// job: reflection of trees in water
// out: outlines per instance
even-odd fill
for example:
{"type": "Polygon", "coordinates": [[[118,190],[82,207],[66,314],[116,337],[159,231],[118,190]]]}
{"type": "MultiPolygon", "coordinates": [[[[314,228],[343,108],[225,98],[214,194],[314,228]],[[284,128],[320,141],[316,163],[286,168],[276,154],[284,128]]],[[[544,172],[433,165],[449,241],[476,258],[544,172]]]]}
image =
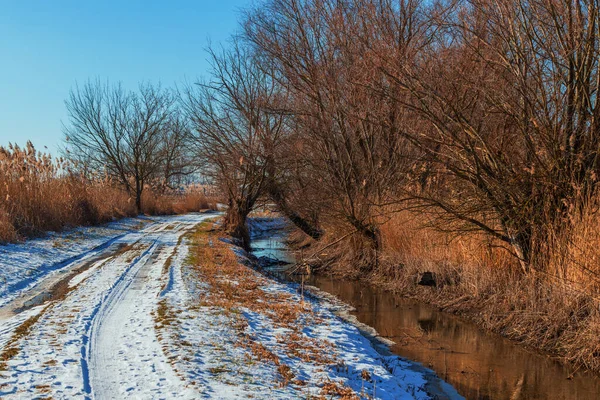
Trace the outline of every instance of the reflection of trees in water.
{"type": "Polygon", "coordinates": [[[430,331],[435,331],[437,325],[435,320],[431,319],[420,319],[416,321],[420,329],[427,333],[432,332],[430,331]]]}
{"type": "Polygon", "coordinates": [[[527,352],[498,336],[484,333],[475,326],[452,315],[440,312],[426,305],[398,297],[383,291],[364,286],[357,282],[342,282],[320,277],[312,283],[357,308],[356,317],[362,322],[375,328],[382,336],[391,338],[399,344],[391,349],[400,355],[419,362],[434,369],[440,376],[456,387],[459,392],[469,399],[596,399],[600,389],[600,378],[593,376],[576,376],[571,382],[566,379],[569,372],[555,362],[545,357],[527,352]]]}

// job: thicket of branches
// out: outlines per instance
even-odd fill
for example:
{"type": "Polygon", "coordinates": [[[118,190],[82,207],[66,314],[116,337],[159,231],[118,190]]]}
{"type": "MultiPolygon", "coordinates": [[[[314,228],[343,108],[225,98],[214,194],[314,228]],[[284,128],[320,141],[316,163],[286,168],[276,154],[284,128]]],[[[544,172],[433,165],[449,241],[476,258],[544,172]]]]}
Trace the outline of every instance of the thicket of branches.
{"type": "Polygon", "coordinates": [[[392,213],[408,209],[426,214],[429,222],[448,232],[484,232],[517,258],[524,272],[546,268],[548,240],[570,230],[572,223],[597,195],[600,108],[598,104],[600,3],[596,1],[550,0],[483,0],[423,2],[412,0],[268,0],[245,14],[243,33],[236,38],[235,50],[221,54],[213,53],[213,80],[186,92],[186,108],[193,121],[195,139],[214,176],[228,194],[230,209],[227,219],[231,230],[244,237],[244,219],[259,195],[269,196],[300,228],[316,239],[332,225],[350,234],[362,269],[376,265],[381,247],[380,227],[392,213]]]}

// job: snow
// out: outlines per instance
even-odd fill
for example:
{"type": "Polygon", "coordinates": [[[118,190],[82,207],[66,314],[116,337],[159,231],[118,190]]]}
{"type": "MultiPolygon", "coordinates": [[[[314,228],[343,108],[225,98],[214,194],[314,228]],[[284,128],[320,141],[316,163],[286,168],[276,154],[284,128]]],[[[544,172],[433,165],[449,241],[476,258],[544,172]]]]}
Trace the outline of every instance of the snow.
{"type": "Polygon", "coordinates": [[[155,306],[154,300],[161,287],[160,282],[162,265],[174,249],[170,246],[161,247],[155,241],[135,262],[101,304],[89,330],[86,352],[89,362],[89,381],[94,397],[101,398],[123,398],[127,396],[155,398],[165,394],[170,398],[193,396],[193,392],[185,390],[165,358],[159,343],[155,339],[153,313],[155,306]],[[153,376],[157,378],[153,380],[145,378],[153,376]],[[145,382],[136,386],[135,382],[145,382]]]}
{"type": "MultiPolygon", "coordinates": [[[[26,340],[19,342],[19,353],[8,362],[6,371],[0,371],[0,398],[33,398],[37,396],[48,395],[54,398],[122,398],[126,396],[137,398],[175,397],[175,394],[192,398],[191,393],[185,391],[185,384],[175,376],[155,338],[152,315],[161,286],[160,273],[167,258],[176,248],[180,236],[211,215],[191,215],[165,219],[148,225],[142,230],[125,234],[118,240],[130,246],[118,253],[106,248],[101,256],[106,257],[84,273],[87,277],[78,277],[78,282],[65,299],[26,311],[29,316],[36,313],[40,316],[26,340]],[[175,229],[165,229],[174,224],[175,229]]],[[[2,338],[5,343],[23,319],[25,312],[2,321],[2,338]]]]}
{"type": "MultiPolygon", "coordinates": [[[[85,228],[16,245],[3,246],[0,251],[0,276],[5,282],[0,297],[0,352],[13,348],[18,351],[3,366],[0,360],[0,399],[51,397],[57,399],[86,398],[106,399],[119,398],[210,398],[229,399],[245,397],[272,399],[305,398],[321,395],[325,383],[334,382],[350,388],[362,398],[395,399],[429,399],[425,389],[429,376],[409,361],[377,351],[357,327],[337,315],[344,306],[318,293],[301,298],[296,286],[277,282],[251,270],[260,284],[258,289],[308,310],[301,318],[301,337],[322,345],[323,356],[336,362],[329,364],[306,362],[290,353],[281,339],[293,332],[274,321],[258,307],[243,307],[234,312],[198,302],[212,289],[208,283],[198,279],[190,265],[188,233],[199,223],[214,216],[210,214],[191,214],[182,216],[127,220],[98,228],[85,228]],[[279,384],[281,377],[275,364],[256,360],[239,341],[241,329],[244,335],[272,352],[303,384],[279,384]],[[16,313],[15,307],[68,275],[66,271],[75,274],[68,280],[67,293],[16,313]],[[16,337],[17,328],[31,318],[38,318],[23,337],[16,337]]],[[[231,287],[237,287],[237,279],[228,277],[231,287]]],[[[259,223],[269,230],[269,222],[259,223]]]]}
{"type": "Polygon", "coordinates": [[[21,293],[29,290],[49,274],[56,274],[69,267],[76,262],[85,260],[100,252],[128,233],[133,232],[154,221],[148,218],[142,217],[138,218],[127,218],[98,227],[84,227],[65,232],[57,233],[52,232],[41,238],[15,244],[0,245],[0,307],[6,304],[21,293]]]}
{"type": "MultiPolygon", "coordinates": [[[[413,364],[399,357],[379,354],[355,326],[343,320],[336,315],[341,306],[316,295],[304,300],[307,306],[320,322],[318,325],[307,325],[303,330],[306,339],[315,343],[332,343],[322,349],[336,363],[329,365],[306,362],[290,355],[280,337],[293,333],[287,329],[279,326],[262,313],[246,308],[240,309],[241,315],[229,313],[219,307],[203,306],[191,306],[192,299],[201,299],[209,289],[205,284],[200,287],[186,284],[195,280],[185,277],[194,274],[183,265],[177,263],[172,266],[174,270],[172,287],[164,296],[174,314],[178,315],[177,324],[169,324],[162,340],[167,343],[169,357],[175,360],[174,367],[206,397],[230,398],[249,397],[276,399],[319,397],[325,382],[334,382],[351,388],[363,398],[394,399],[430,399],[425,389],[427,382],[425,373],[415,370],[413,364]],[[242,318],[248,323],[243,333],[274,353],[282,364],[287,365],[303,385],[277,385],[278,377],[276,365],[252,360],[247,350],[237,345],[238,335],[233,328],[242,318]],[[371,377],[371,381],[363,379],[364,370],[371,377]]],[[[261,282],[261,289],[274,295],[284,295],[290,303],[298,304],[302,302],[297,286],[277,282],[256,273],[256,280],[261,282]]],[[[260,221],[253,226],[259,225],[265,231],[277,224],[260,221]]],[[[224,283],[231,279],[223,278],[224,283]]],[[[244,254],[236,248],[238,254],[244,254]]]]}

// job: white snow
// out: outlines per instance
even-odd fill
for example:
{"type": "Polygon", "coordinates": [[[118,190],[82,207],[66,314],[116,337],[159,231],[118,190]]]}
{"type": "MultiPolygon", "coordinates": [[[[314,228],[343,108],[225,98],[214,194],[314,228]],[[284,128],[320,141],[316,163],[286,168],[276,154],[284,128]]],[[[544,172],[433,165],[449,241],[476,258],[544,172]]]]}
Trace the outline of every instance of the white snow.
{"type": "MultiPolygon", "coordinates": [[[[200,222],[213,216],[209,214],[192,214],[183,216],[156,218],[152,221],[144,220],[143,229],[135,230],[139,220],[130,220],[99,228],[80,229],[83,239],[71,240],[72,232],[15,245],[3,246],[0,252],[0,276],[6,284],[0,295],[0,353],[12,348],[18,350],[3,368],[0,361],[0,399],[51,397],[57,399],[88,398],[104,399],[141,398],[214,398],[223,399],[247,397],[270,399],[306,398],[319,395],[326,382],[336,382],[352,389],[363,398],[394,399],[427,399],[425,374],[413,368],[413,364],[398,357],[380,354],[355,326],[337,316],[340,306],[324,296],[312,296],[305,299],[310,318],[319,323],[303,326],[302,336],[319,343],[330,343],[322,349],[336,363],[328,365],[306,362],[289,354],[280,338],[291,333],[255,309],[243,308],[233,314],[215,306],[203,306],[197,301],[211,289],[206,282],[198,281],[189,266],[187,234],[200,222]],[[243,333],[273,352],[304,384],[277,385],[280,378],[276,365],[253,360],[246,349],[238,343],[239,331],[235,324],[242,320],[246,321],[243,333]],[[67,274],[63,271],[74,271],[86,262],[86,267],[68,282],[68,292],[63,296],[14,314],[14,307],[67,274]],[[39,318],[21,338],[14,337],[17,328],[30,318],[39,318]],[[161,321],[158,317],[162,305],[169,310],[169,319],[161,321]]],[[[302,300],[295,286],[276,282],[252,270],[260,282],[260,289],[297,303],[302,300]]]]}
{"type": "Polygon", "coordinates": [[[179,238],[199,222],[211,215],[189,215],[160,220],[137,232],[131,232],[119,238],[120,243],[129,245],[125,250],[116,253],[107,247],[99,257],[105,256],[84,273],[87,277],[76,277],[79,282],[62,301],[51,302],[47,307],[37,307],[2,321],[2,339],[5,343],[20,323],[26,319],[22,315],[42,314],[25,339],[18,342],[19,353],[7,363],[7,369],[0,372],[0,398],[32,398],[45,395],[66,399],[82,397],[105,398],[122,398],[127,395],[133,398],[148,398],[169,397],[173,394],[192,397],[181,380],[177,378],[156,341],[152,316],[161,287],[160,274],[167,257],[176,249],[179,238]]]}
{"type": "Polygon", "coordinates": [[[16,244],[0,245],[0,307],[6,304],[21,293],[40,283],[41,279],[50,274],[57,274],[68,268],[73,264],[88,259],[111,245],[128,233],[133,232],[154,221],[149,218],[142,217],[138,218],[128,218],[97,227],[85,227],[59,233],[50,232],[44,237],[16,244]]]}

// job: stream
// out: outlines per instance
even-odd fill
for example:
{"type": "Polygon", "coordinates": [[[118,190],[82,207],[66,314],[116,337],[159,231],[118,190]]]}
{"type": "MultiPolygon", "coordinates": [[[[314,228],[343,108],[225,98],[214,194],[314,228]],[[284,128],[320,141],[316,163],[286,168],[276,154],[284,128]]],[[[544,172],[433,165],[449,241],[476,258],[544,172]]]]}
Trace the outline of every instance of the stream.
{"type": "MultiPolygon", "coordinates": [[[[424,303],[400,297],[384,290],[359,282],[342,280],[324,276],[311,276],[307,283],[336,296],[356,309],[352,314],[361,322],[376,329],[380,335],[396,343],[389,348],[395,354],[420,363],[436,372],[438,376],[456,388],[461,395],[468,399],[565,399],[596,400],[600,398],[600,377],[588,372],[576,371],[550,358],[521,347],[498,335],[483,331],[473,324],[449,313],[441,312],[424,303]]],[[[294,255],[285,246],[286,230],[282,225],[257,235],[252,241],[253,254],[281,278],[294,282],[294,277],[284,274],[286,263],[294,263],[294,255]]]]}

